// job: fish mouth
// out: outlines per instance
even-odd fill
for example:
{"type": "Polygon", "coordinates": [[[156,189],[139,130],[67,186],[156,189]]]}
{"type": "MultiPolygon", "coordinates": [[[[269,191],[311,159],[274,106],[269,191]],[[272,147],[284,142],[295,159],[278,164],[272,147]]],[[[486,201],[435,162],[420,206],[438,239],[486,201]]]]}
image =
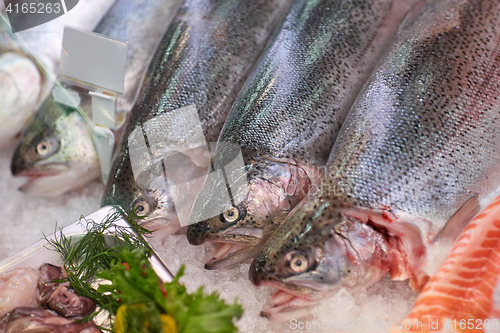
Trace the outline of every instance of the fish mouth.
{"type": "Polygon", "coordinates": [[[164,217],[156,217],[149,219],[147,217],[143,220],[136,221],[140,224],[140,226],[152,232],[153,233],[146,237],[151,238],[161,241],[165,240],[169,236],[177,232],[182,228],[178,220],[179,219],[164,217]]]}
{"type": "Polygon", "coordinates": [[[255,256],[260,248],[259,246],[262,242],[262,230],[255,228],[239,228],[229,232],[224,235],[210,238],[206,240],[217,244],[216,248],[211,259],[206,262],[205,269],[210,270],[228,267],[242,262],[255,256]]]}
{"type": "Polygon", "coordinates": [[[38,196],[51,197],[59,196],[68,191],[82,187],[99,176],[100,172],[99,166],[89,168],[63,164],[50,164],[50,170],[24,170],[17,172],[13,172],[14,177],[24,177],[28,178],[25,184],[18,188],[20,191],[38,196]]]}
{"type": "Polygon", "coordinates": [[[57,175],[64,171],[63,170],[63,169],[59,170],[26,170],[14,173],[14,176],[19,177],[24,177],[28,178],[28,182],[41,177],[45,177],[57,175]]]}
{"type": "Polygon", "coordinates": [[[23,177],[27,178],[27,180],[24,185],[23,185],[18,189],[24,192],[30,192],[30,189],[36,186],[37,182],[43,178],[54,177],[60,175],[65,170],[52,170],[51,171],[45,170],[33,171],[35,170],[27,170],[15,173],[14,176],[17,177],[23,177]]]}
{"type": "Polygon", "coordinates": [[[271,321],[284,321],[309,316],[311,308],[325,298],[325,294],[309,287],[300,287],[301,289],[294,290],[289,286],[282,286],[280,283],[270,282],[266,284],[277,289],[271,298],[272,306],[264,310],[260,313],[260,317],[264,317],[271,321]],[[304,293],[304,288],[308,291],[304,293]]]}

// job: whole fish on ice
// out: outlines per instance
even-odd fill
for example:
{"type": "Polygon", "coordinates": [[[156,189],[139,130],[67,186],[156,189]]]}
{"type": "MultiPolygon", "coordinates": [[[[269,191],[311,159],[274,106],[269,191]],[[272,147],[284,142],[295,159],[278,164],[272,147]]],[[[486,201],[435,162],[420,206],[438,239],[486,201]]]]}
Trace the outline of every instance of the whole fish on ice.
{"type": "Polygon", "coordinates": [[[493,0],[445,0],[437,3],[421,16],[411,28],[402,31],[397,40],[351,108],[328,161],[328,175],[318,183],[318,190],[296,208],[267,241],[250,268],[250,278],[255,285],[269,285],[282,289],[274,297],[275,306],[263,314],[274,319],[307,305],[342,287],[366,286],[375,282],[389,270],[394,279],[410,279],[411,285],[418,290],[429,278],[423,268],[429,253],[429,245],[451,229],[462,226],[499,194],[500,176],[500,120],[500,33],[498,29],[500,18],[500,2],[493,0]]]}
{"type": "MultiPolygon", "coordinates": [[[[59,104],[50,95],[38,110],[24,132],[12,159],[11,169],[14,176],[30,177],[28,182],[19,189],[37,195],[54,196],[84,186],[100,175],[100,165],[91,135],[92,129],[75,109],[59,104]]],[[[109,10],[93,32],[129,42],[129,49],[123,95],[118,98],[117,110],[120,115],[129,112],[139,92],[141,83],[151,58],[181,1],[145,0],[118,0],[109,10]]],[[[79,91],[82,99],[82,109],[90,113],[91,106],[87,91],[79,91]]]]}
{"type": "Polygon", "coordinates": [[[60,59],[64,25],[85,29],[92,29],[99,21],[114,0],[80,0],[78,4],[66,14],[39,26],[13,34],[11,29],[0,17],[0,95],[3,101],[0,105],[0,147],[10,144],[22,130],[26,123],[50,91],[54,83],[48,73],[55,77],[60,59]],[[35,60],[32,53],[36,55],[41,62],[35,60]]]}
{"type": "Polygon", "coordinates": [[[103,200],[103,205],[119,205],[128,210],[136,210],[138,215],[144,218],[143,225],[153,228],[165,227],[163,232],[168,233],[179,227],[178,214],[191,208],[189,204],[175,205],[175,198],[182,198],[177,202],[193,201],[185,199],[198,194],[197,184],[193,185],[189,180],[202,179],[206,175],[209,163],[209,152],[201,147],[216,141],[230,108],[255,62],[291,4],[289,0],[256,1],[234,0],[217,1],[205,0],[189,0],[183,4],[166,33],[149,67],[140,97],[133,109],[124,136],[117,150],[103,200]],[[183,181],[189,185],[175,192],[169,181],[179,185],[183,181]],[[168,165],[167,157],[174,165],[168,165]]]}
{"type": "Polygon", "coordinates": [[[382,54],[389,46],[404,15],[416,1],[353,1],[322,0],[318,1],[295,1],[273,40],[259,61],[234,105],[220,136],[213,163],[215,170],[222,170],[241,149],[244,163],[233,171],[227,171],[235,182],[230,185],[233,201],[222,201],[219,194],[224,178],[209,177],[193,208],[190,222],[198,222],[189,227],[187,235],[190,242],[197,245],[208,241],[220,244],[207,268],[223,267],[250,257],[256,246],[283,221],[289,212],[307,194],[310,185],[322,175],[319,167],[324,166],[342,123],[354,99],[382,54]]]}

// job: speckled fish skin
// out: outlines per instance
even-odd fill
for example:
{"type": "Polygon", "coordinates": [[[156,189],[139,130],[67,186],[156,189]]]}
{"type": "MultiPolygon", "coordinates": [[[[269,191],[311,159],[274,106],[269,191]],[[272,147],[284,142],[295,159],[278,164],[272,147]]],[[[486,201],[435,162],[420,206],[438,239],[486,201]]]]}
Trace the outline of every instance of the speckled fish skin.
{"type": "MultiPolygon", "coordinates": [[[[20,190],[41,196],[56,196],[86,185],[100,175],[100,167],[98,157],[92,139],[92,130],[88,124],[84,130],[85,120],[77,112],[71,113],[53,111],[65,109],[49,97],[39,109],[22,136],[12,160],[12,172],[14,176],[29,176],[31,180],[20,190]],[[35,154],[37,145],[48,140],[57,141],[58,145],[50,148],[58,150],[48,155],[35,154]],[[75,137],[72,132],[66,130],[67,126],[78,128],[79,138],[75,137]],[[67,177],[60,177],[60,169],[65,169],[67,177]],[[52,125],[56,122],[67,125],[63,127],[52,125]],[[56,159],[53,155],[57,156],[57,163],[49,162],[56,159]]],[[[162,37],[181,2],[180,0],[165,1],[161,0],[118,0],[109,10],[93,32],[129,42],[129,49],[126,72],[124,82],[124,94],[118,98],[117,111],[122,114],[130,111],[137,96],[148,65],[162,37]]],[[[82,107],[86,112],[91,113],[91,106],[88,102],[86,107],[82,107]]]]}
{"type": "MultiPolygon", "coordinates": [[[[282,25],[240,94],[230,114],[219,139],[223,143],[232,143],[242,148],[246,166],[248,170],[247,181],[236,190],[230,187],[237,202],[238,220],[229,222],[224,217],[224,213],[207,220],[199,219],[208,209],[219,206],[221,213],[233,208],[230,203],[219,203],[213,194],[218,188],[217,181],[207,182],[194,207],[190,222],[201,221],[189,227],[187,235],[191,244],[199,244],[210,241],[222,244],[229,243],[244,249],[246,255],[237,249],[221,259],[233,263],[246,259],[250,253],[248,247],[259,243],[282,222],[293,207],[305,197],[311,184],[319,178],[349,108],[382,54],[389,46],[405,13],[416,1],[350,1],[324,0],[320,1],[295,1],[282,25]]],[[[226,145],[222,145],[215,153],[214,164],[217,169],[217,161],[225,161],[226,145]]],[[[205,267],[224,266],[221,260],[212,261],[205,267]]]]}
{"type": "MultiPolygon", "coordinates": [[[[257,59],[290,6],[289,0],[256,1],[230,0],[226,1],[192,0],[183,4],[164,37],[148,70],[139,100],[133,109],[124,137],[127,138],[134,130],[153,118],[189,105],[196,105],[206,142],[216,142],[231,106],[257,59]]],[[[165,229],[176,228],[178,221],[170,192],[157,189],[150,190],[139,187],[134,180],[127,141],[123,139],[115,155],[112,169],[103,199],[103,205],[120,205],[126,210],[140,208],[142,215],[148,215],[143,221],[144,225],[157,225],[165,229]]],[[[198,177],[204,175],[206,170],[201,169],[198,177]]],[[[161,132],[162,128],[160,123],[156,130],[161,132]]]]}
{"type": "MultiPolygon", "coordinates": [[[[389,270],[394,278],[404,279],[409,277],[413,286],[418,289],[428,278],[422,268],[426,257],[426,249],[446,224],[466,203],[477,201],[479,209],[498,196],[500,180],[499,130],[500,94],[500,2],[491,0],[448,0],[437,3],[408,30],[402,33],[353,105],[331,153],[328,177],[322,180],[318,191],[296,208],[269,239],[251,266],[250,277],[255,285],[273,285],[304,299],[317,299],[338,288],[372,284],[389,270]]],[[[264,313],[271,317],[286,308],[285,304],[264,313]]]]}

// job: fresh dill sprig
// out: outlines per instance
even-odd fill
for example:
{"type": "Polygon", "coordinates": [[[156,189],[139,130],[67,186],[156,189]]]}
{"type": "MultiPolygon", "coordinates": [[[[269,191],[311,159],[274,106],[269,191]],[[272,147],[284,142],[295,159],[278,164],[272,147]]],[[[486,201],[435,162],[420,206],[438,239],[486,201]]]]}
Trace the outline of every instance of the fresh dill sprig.
{"type": "MultiPolygon", "coordinates": [[[[115,207],[115,211],[107,215],[103,221],[99,222],[81,217],[79,222],[86,224],[86,232],[81,236],[66,236],[61,229],[54,234],[54,239],[49,239],[44,235],[49,244],[64,258],[64,265],[70,285],[79,295],[90,298],[102,309],[112,308],[116,303],[112,296],[97,292],[92,284],[95,280],[96,275],[99,271],[109,269],[120,253],[125,249],[131,250],[139,248],[143,249],[145,258],[151,257],[152,252],[145,238],[152,232],[140,226],[129,214],[119,207],[115,207]],[[127,226],[120,225],[115,222],[122,219],[127,222],[127,226]]],[[[82,320],[91,320],[101,309],[86,317],[82,320]]]]}
{"type": "Polygon", "coordinates": [[[183,265],[171,283],[163,283],[157,275],[148,260],[153,252],[145,238],[151,232],[141,226],[123,210],[117,208],[116,212],[109,214],[101,223],[81,218],[87,226],[86,234],[78,237],[68,237],[61,231],[52,239],[46,239],[63,258],[68,280],[77,294],[90,298],[98,305],[99,309],[81,321],[90,320],[104,310],[112,327],[98,326],[103,331],[121,333],[164,332],[195,333],[208,330],[214,333],[234,333],[237,329],[233,322],[233,318],[241,318],[242,308],[236,301],[231,305],[227,305],[216,292],[206,296],[201,287],[192,295],[187,293],[185,286],[178,282],[184,271],[183,265]],[[121,219],[127,220],[128,226],[124,226],[114,223],[121,219]],[[105,279],[108,283],[102,283],[95,278],[105,279]],[[100,282],[97,289],[91,285],[96,282],[100,282]]]}
{"type": "Polygon", "coordinates": [[[117,211],[108,214],[102,222],[97,222],[81,217],[80,223],[86,223],[87,227],[86,233],[79,239],[75,241],[77,237],[66,237],[60,229],[58,236],[56,231],[54,239],[46,239],[64,259],[64,265],[67,271],[72,273],[80,280],[87,282],[92,281],[98,271],[102,269],[108,269],[112,261],[116,259],[116,254],[120,252],[125,248],[131,250],[135,248],[147,248],[145,256],[150,257],[152,252],[144,236],[152,232],[142,227],[124,211],[117,208],[117,211]],[[128,226],[117,225],[116,222],[121,219],[127,220],[128,226]]]}

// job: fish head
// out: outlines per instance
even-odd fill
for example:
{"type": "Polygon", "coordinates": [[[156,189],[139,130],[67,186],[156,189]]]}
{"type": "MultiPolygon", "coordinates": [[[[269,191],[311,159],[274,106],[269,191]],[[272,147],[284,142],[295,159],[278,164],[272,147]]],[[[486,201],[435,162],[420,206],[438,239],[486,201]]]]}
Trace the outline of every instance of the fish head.
{"type": "Polygon", "coordinates": [[[216,243],[218,246],[214,253],[213,258],[206,263],[205,268],[210,269],[220,268],[241,262],[253,256],[262,242],[285,218],[291,210],[306,193],[298,194],[296,188],[307,188],[310,180],[304,176],[297,176],[300,167],[291,165],[287,162],[261,159],[256,160],[229,171],[225,175],[209,176],[202,191],[196,200],[190,218],[190,225],[187,232],[188,241],[195,246],[207,242],[216,243]],[[290,187],[293,182],[294,189],[290,191],[290,187]]]}
{"type": "Polygon", "coordinates": [[[154,232],[154,237],[161,240],[174,233],[180,228],[175,205],[172,199],[171,192],[167,189],[144,189],[139,187],[135,187],[132,197],[119,203],[110,199],[107,204],[112,204],[119,205],[130,212],[130,216],[147,229],[154,232]]]}
{"type": "MultiPolygon", "coordinates": [[[[262,189],[258,181],[250,181],[249,184],[232,192],[233,196],[236,200],[230,201],[220,205],[217,210],[217,215],[197,223],[191,224],[188,226],[187,237],[189,242],[194,245],[199,245],[207,242],[216,243],[218,247],[214,252],[213,257],[206,263],[205,268],[210,269],[222,268],[246,260],[253,253],[254,247],[261,243],[263,233],[266,227],[272,224],[271,214],[268,209],[264,200],[268,197],[261,195],[262,189]]],[[[195,204],[191,218],[199,206],[196,205],[205,198],[200,194],[195,204]]],[[[203,213],[207,213],[206,209],[203,213]]]]}
{"type": "Polygon", "coordinates": [[[369,285],[381,278],[390,268],[394,259],[383,235],[372,227],[357,218],[346,214],[347,210],[328,202],[309,201],[299,205],[265,243],[251,265],[249,273],[250,279],[255,286],[271,286],[280,290],[273,296],[273,307],[264,311],[262,315],[273,320],[281,320],[296,316],[298,312],[303,311],[327,296],[335,293],[341,288],[351,288],[369,285]]]}
{"type": "MultiPolygon", "coordinates": [[[[155,231],[155,236],[162,237],[163,234],[167,235],[175,232],[178,228],[178,221],[177,216],[172,198],[167,188],[160,186],[156,188],[144,188],[138,185],[134,177],[129,157],[120,155],[119,148],[115,154],[114,169],[108,178],[102,202],[102,206],[110,205],[115,206],[119,206],[129,213],[132,218],[150,231],[155,231]]],[[[141,178],[147,177],[144,173],[141,178]]],[[[153,174],[148,177],[153,178],[153,174]]]]}
{"type": "Polygon", "coordinates": [[[196,161],[196,157],[203,153],[201,148],[197,151],[191,150],[187,152],[177,152],[172,155],[158,159],[151,159],[139,167],[132,165],[129,149],[126,145],[126,140],[122,140],[115,154],[112,171],[109,176],[101,205],[116,205],[121,207],[131,215],[142,226],[154,232],[155,238],[162,239],[178,230],[181,226],[181,221],[187,220],[192,203],[201,189],[202,183],[208,167],[203,162],[200,166],[196,161]]]}
{"type": "Polygon", "coordinates": [[[100,171],[98,157],[92,140],[90,127],[75,109],[55,102],[50,95],[39,109],[26,128],[14,153],[11,164],[11,171],[14,176],[30,178],[19,190],[37,195],[50,196],[55,196],[83,185],[98,177],[100,171]]]}

